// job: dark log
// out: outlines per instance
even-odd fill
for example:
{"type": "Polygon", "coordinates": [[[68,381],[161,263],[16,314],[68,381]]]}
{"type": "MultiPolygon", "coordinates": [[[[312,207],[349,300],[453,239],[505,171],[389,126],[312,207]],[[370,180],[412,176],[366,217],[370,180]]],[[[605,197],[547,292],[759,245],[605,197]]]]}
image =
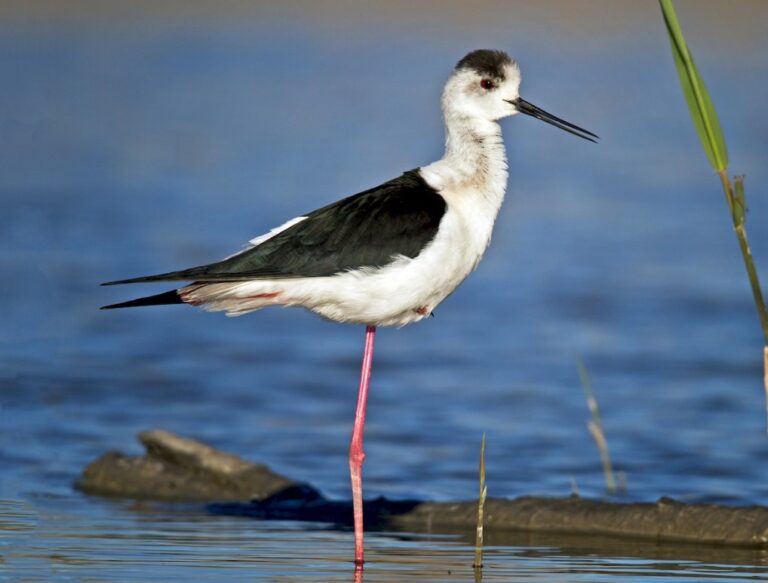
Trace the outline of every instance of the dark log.
{"type": "MultiPolygon", "coordinates": [[[[170,502],[205,502],[212,513],[248,516],[263,519],[318,521],[347,525],[351,523],[351,502],[328,500],[312,486],[294,481],[273,472],[265,465],[252,463],[199,442],[163,431],[141,432],[139,438],[147,450],[143,457],[131,457],[115,452],[108,453],[89,465],[74,486],[88,494],[170,502]]],[[[572,495],[568,498],[523,497],[511,500],[487,499],[485,509],[487,532],[518,532],[621,537],[659,541],[694,542],[700,544],[761,548],[768,547],[768,507],[732,507],[704,504],[684,504],[665,497],[654,503],[623,503],[588,500],[572,495]]],[[[381,498],[365,502],[366,527],[425,532],[455,532],[474,528],[477,515],[477,501],[438,503],[414,500],[396,501],[381,498]]]]}

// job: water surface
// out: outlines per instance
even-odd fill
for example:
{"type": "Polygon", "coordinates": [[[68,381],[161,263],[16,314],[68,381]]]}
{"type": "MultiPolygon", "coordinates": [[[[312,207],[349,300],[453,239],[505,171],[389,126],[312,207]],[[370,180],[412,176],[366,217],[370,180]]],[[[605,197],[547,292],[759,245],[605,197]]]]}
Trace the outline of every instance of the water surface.
{"type": "MultiPolygon", "coordinates": [[[[443,149],[438,94],[453,63],[471,47],[505,48],[522,62],[525,98],[602,136],[600,145],[590,144],[527,118],[504,121],[512,177],[491,248],[478,271],[426,321],[400,330],[380,330],[366,432],[366,495],[450,500],[475,496],[478,441],[486,432],[489,493],[497,497],[527,494],[605,496],[598,457],[585,425],[588,414],[574,364],[580,355],[591,371],[615,465],[627,482],[623,500],[652,501],[665,494],[689,502],[768,504],[768,458],[760,368],[760,333],[724,202],[691,128],[656,13],[601,33],[550,29],[556,19],[408,26],[405,13],[367,28],[338,12],[318,20],[276,10],[269,18],[136,20],[4,22],[0,40],[0,166],[0,256],[3,317],[0,326],[0,578],[36,580],[350,580],[350,533],[323,526],[211,517],[199,508],[156,507],[82,497],[71,486],[84,464],[111,448],[137,453],[136,432],[156,426],[201,439],[315,485],[330,497],[348,497],[347,452],[364,330],[323,321],[298,310],[272,310],[236,320],[176,307],[103,313],[98,306],[156,289],[99,289],[102,281],[196,265],[224,256],[278,223],[437,158],[443,149]]],[[[589,541],[559,542],[517,536],[490,542],[485,581],[736,580],[765,577],[764,553],[589,541]]],[[[746,172],[753,249],[762,273],[768,272],[768,206],[759,186],[767,183],[768,127],[764,113],[768,58],[746,33],[735,45],[711,48],[695,33],[703,49],[696,51],[729,137],[734,172],[746,172]]],[[[471,548],[465,535],[370,534],[368,580],[471,581],[471,548]]]]}

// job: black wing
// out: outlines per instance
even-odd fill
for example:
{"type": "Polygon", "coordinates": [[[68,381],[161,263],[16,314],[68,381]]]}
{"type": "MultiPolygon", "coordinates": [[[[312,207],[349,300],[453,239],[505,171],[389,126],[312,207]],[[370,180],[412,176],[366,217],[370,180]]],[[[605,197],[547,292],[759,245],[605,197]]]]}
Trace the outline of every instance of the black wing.
{"type": "Polygon", "coordinates": [[[393,257],[399,255],[414,258],[434,238],[446,209],[445,199],[426,183],[416,169],[382,185],[344,199],[310,213],[307,218],[254,247],[222,261],[189,269],[152,276],[110,282],[103,285],[158,281],[222,282],[266,278],[319,277],[364,267],[379,267],[391,262],[393,257]]]}

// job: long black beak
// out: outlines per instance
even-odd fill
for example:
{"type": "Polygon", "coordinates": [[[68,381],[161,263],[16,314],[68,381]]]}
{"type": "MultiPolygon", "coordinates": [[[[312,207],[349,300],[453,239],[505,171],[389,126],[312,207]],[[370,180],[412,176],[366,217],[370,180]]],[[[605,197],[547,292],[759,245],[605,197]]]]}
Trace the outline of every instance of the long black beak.
{"type": "Polygon", "coordinates": [[[506,100],[511,104],[515,106],[519,112],[533,117],[546,122],[565,131],[582,138],[596,143],[599,137],[595,134],[555,116],[520,98],[513,100],[506,100]]]}

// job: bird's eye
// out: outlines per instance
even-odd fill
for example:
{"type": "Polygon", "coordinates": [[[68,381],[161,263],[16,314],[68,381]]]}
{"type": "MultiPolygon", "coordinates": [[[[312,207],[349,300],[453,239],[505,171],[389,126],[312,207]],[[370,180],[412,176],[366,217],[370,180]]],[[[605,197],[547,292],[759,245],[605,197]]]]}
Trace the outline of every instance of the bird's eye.
{"type": "Polygon", "coordinates": [[[483,89],[488,90],[494,89],[496,86],[494,82],[490,79],[485,78],[481,80],[480,84],[483,89]]]}

